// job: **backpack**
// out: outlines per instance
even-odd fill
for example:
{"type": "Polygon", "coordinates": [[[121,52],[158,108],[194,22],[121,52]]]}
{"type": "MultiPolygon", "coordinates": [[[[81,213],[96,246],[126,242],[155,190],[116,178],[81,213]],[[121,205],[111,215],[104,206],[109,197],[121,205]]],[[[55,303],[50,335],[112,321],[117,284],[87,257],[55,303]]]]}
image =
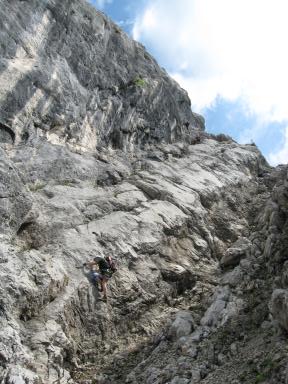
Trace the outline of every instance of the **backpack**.
{"type": "Polygon", "coordinates": [[[107,275],[111,275],[111,277],[113,273],[117,271],[117,269],[115,263],[112,259],[108,260],[104,259],[100,259],[98,263],[99,267],[101,273],[107,275]]]}

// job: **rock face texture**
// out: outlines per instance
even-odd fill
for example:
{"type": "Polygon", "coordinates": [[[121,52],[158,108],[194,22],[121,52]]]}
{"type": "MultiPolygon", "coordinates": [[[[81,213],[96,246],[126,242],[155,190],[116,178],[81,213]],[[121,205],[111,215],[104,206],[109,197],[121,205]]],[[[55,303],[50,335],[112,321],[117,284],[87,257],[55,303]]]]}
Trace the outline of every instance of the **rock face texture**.
{"type": "Polygon", "coordinates": [[[191,133],[195,130],[203,130],[203,119],[191,112],[190,103],[187,93],[160,68],[152,57],[137,43],[128,38],[117,26],[82,0],[44,1],[5,1],[1,2],[1,19],[0,76],[1,88],[0,92],[1,106],[0,136],[4,142],[26,143],[36,136],[46,137],[48,141],[57,144],[70,144],[86,150],[110,146],[123,149],[133,149],[134,145],[143,146],[148,143],[165,141],[172,142],[180,138],[191,138],[191,133]]]}
{"type": "Polygon", "coordinates": [[[187,94],[159,67],[142,46],[130,40],[116,25],[83,1],[49,0],[0,0],[1,65],[0,76],[0,340],[0,384],[105,383],[189,384],[202,383],[287,383],[287,339],[284,332],[288,327],[287,204],[287,169],[284,165],[272,170],[254,145],[239,145],[223,135],[214,137],[205,133],[203,118],[191,112],[187,94]],[[119,268],[109,282],[107,303],[100,300],[101,294],[91,282],[89,272],[82,264],[95,256],[113,255],[119,268]]]}

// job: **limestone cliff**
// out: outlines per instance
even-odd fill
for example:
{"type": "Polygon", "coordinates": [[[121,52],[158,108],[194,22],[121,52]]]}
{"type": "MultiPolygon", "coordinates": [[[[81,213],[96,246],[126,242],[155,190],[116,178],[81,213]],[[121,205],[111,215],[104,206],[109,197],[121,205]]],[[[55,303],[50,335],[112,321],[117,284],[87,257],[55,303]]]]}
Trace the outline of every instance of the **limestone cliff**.
{"type": "Polygon", "coordinates": [[[189,384],[202,383],[286,383],[286,337],[281,330],[288,330],[287,309],[287,167],[270,168],[254,145],[239,145],[224,135],[213,137],[204,132],[203,118],[191,112],[188,95],[162,70],[141,45],[131,40],[113,23],[82,0],[0,0],[0,124],[0,374],[0,384],[105,383],[189,384]],[[109,283],[109,303],[100,300],[100,294],[90,281],[88,271],[81,265],[96,255],[113,255],[119,268],[109,283]]]}
{"type": "Polygon", "coordinates": [[[80,148],[93,150],[109,146],[131,150],[134,145],[142,146],[146,143],[171,142],[181,138],[189,138],[194,129],[203,129],[203,119],[192,113],[188,96],[157,64],[141,45],[131,40],[114,24],[103,15],[82,0],[44,1],[3,1],[1,3],[1,27],[0,65],[1,131],[2,141],[14,142],[19,145],[40,136],[55,144],[69,144],[80,148]]]}

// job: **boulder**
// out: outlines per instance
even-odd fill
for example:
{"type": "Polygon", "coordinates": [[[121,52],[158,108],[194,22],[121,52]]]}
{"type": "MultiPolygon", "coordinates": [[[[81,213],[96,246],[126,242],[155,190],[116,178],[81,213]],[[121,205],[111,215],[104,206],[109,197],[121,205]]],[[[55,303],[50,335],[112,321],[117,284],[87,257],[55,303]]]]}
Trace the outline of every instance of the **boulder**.
{"type": "Polygon", "coordinates": [[[228,267],[235,266],[239,263],[241,259],[247,256],[248,256],[250,247],[251,247],[251,243],[249,239],[245,238],[240,238],[229,248],[226,251],[224,255],[220,260],[220,264],[222,268],[228,267]]]}
{"type": "Polygon", "coordinates": [[[288,331],[288,290],[281,289],[277,289],[273,291],[271,299],[270,306],[271,312],[275,320],[279,323],[281,327],[288,331]]]}
{"type": "Polygon", "coordinates": [[[187,311],[180,311],[176,316],[175,320],[173,322],[168,331],[168,337],[172,340],[177,340],[184,336],[188,335],[193,331],[194,327],[194,323],[193,318],[191,312],[187,311]]]}

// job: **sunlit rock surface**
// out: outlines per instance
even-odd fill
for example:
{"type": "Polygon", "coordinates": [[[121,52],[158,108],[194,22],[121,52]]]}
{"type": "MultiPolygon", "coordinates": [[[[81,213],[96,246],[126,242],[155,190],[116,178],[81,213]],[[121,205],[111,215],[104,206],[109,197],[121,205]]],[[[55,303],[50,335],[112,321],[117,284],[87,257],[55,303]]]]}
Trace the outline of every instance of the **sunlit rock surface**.
{"type": "Polygon", "coordinates": [[[40,136],[55,144],[66,143],[80,148],[93,150],[109,146],[130,151],[136,145],[143,147],[146,143],[165,141],[169,143],[183,137],[189,141],[194,130],[203,130],[204,124],[201,117],[191,112],[189,99],[186,92],[159,67],[155,61],[140,44],[133,41],[114,24],[102,14],[83,1],[68,0],[56,1],[1,1],[0,14],[1,18],[0,75],[1,122],[0,129],[2,139],[7,142],[26,143],[40,136]]]}
{"type": "Polygon", "coordinates": [[[204,118],[192,113],[187,95],[157,64],[141,45],[132,41],[114,24],[84,1],[36,0],[0,0],[0,157],[0,382],[4,384],[101,383],[193,384],[254,383],[259,382],[286,383],[286,345],[288,269],[287,264],[287,170],[285,166],[270,168],[254,145],[239,145],[224,135],[213,137],[204,132],[204,118]],[[97,255],[113,255],[119,268],[109,283],[107,304],[100,300],[100,294],[89,279],[89,272],[81,264],[97,255]]]}

